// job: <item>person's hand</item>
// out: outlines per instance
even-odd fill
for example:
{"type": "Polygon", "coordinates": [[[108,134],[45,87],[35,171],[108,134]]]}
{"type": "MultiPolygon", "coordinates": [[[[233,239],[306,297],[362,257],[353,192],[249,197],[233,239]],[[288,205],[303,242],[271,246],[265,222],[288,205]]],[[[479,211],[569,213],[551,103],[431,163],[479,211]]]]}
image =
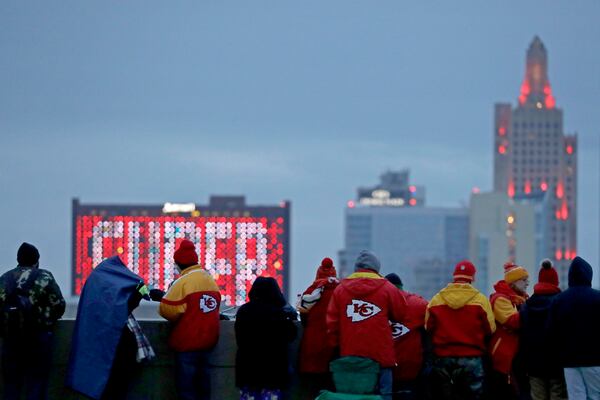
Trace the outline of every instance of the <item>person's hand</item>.
{"type": "Polygon", "coordinates": [[[150,297],[152,301],[160,302],[163,297],[164,297],[165,293],[165,292],[159,289],[151,289],[149,292],[150,297]]]}

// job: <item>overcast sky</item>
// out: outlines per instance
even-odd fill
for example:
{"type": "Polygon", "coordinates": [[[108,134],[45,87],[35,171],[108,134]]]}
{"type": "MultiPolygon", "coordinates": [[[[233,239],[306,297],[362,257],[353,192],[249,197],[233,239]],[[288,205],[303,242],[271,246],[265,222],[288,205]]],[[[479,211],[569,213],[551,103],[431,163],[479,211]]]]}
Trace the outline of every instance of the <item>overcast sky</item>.
{"type": "Polygon", "coordinates": [[[343,244],[343,214],[346,201],[354,197],[356,186],[374,184],[383,170],[410,167],[413,183],[426,186],[428,206],[457,206],[466,204],[472,187],[491,190],[493,103],[516,101],[524,72],[525,51],[536,33],[549,51],[549,75],[558,106],[564,109],[566,131],[579,133],[579,254],[598,266],[600,89],[600,2],[492,1],[439,2],[428,7],[419,2],[389,1],[201,1],[179,2],[149,1],[1,1],[0,8],[0,272],[15,266],[17,246],[27,240],[40,248],[42,264],[54,272],[66,293],[70,293],[71,243],[71,199],[78,196],[83,203],[162,203],[167,201],[206,203],[210,194],[244,194],[250,204],[278,204],[281,199],[292,200],[292,293],[302,291],[312,280],[321,257],[335,257],[343,244]]]}

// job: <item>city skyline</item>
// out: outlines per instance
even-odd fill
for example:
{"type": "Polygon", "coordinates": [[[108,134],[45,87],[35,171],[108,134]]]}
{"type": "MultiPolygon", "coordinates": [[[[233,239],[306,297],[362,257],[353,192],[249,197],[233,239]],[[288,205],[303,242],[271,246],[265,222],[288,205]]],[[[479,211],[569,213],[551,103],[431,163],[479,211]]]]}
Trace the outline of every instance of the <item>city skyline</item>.
{"type": "Polygon", "coordinates": [[[516,102],[523,74],[523,55],[533,36],[540,35],[552,57],[551,79],[558,107],[567,110],[565,126],[579,134],[579,228],[578,253],[589,260],[598,275],[598,134],[600,119],[596,112],[600,100],[600,50],[598,46],[600,5],[591,0],[577,5],[554,5],[539,1],[517,5],[447,4],[432,9],[421,5],[402,5],[389,1],[376,6],[356,3],[260,3],[271,6],[210,4],[177,7],[135,2],[120,6],[67,2],[57,5],[4,2],[0,7],[0,47],[3,51],[0,102],[0,185],[4,190],[0,218],[6,228],[0,235],[0,270],[14,267],[17,245],[26,240],[39,246],[43,262],[57,275],[65,293],[69,293],[71,197],[94,203],[121,203],[206,202],[210,194],[243,194],[249,202],[271,204],[283,200],[292,200],[291,292],[301,291],[312,279],[319,261],[343,247],[343,209],[357,186],[373,181],[384,169],[411,168],[412,179],[427,188],[428,206],[465,206],[472,188],[491,190],[493,170],[490,130],[493,126],[492,105],[499,99],[516,102]]]}

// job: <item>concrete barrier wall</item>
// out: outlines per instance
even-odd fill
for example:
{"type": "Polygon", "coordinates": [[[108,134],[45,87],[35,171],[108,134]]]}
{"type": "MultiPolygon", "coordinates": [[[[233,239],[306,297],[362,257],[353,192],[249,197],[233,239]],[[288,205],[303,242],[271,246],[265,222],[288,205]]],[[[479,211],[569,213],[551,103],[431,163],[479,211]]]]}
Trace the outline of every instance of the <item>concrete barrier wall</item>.
{"type": "MultiPolygon", "coordinates": [[[[169,332],[169,324],[163,321],[140,321],[141,326],[153,346],[157,356],[153,361],[141,367],[139,371],[133,373],[132,384],[127,398],[137,400],[156,399],[166,400],[177,399],[175,388],[175,372],[173,352],[167,347],[167,340],[169,332]]],[[[210,361],[210,367],[212,394],[211,398],[215,400],[239,399],[239,393],[235,385],[235,356],[237,348],[235,338],[233,321],[221,321],[221,332],[218,344],[211,354],[210,361]]],[[[53,359],[53,365],[50,378],[49,398],[59,400],[83,399],[87,398],[64,387],[64,383],[70,348],[71,337],[74,325],[74,320],[60,320],[56,326],[53,359]]],[[[291,399],[309,399],[303,388],[307,387],[298,375],[294,374],[289,392],[287,397],[291,399]]],[[[299,334],[295,342],[290,345],[290,354],[293,366],[297,365],[297,355],[301,333],[299,326],[299,334]]],[[[0,398],[2,393],[3,382],[0,373],[0,398]]]]}

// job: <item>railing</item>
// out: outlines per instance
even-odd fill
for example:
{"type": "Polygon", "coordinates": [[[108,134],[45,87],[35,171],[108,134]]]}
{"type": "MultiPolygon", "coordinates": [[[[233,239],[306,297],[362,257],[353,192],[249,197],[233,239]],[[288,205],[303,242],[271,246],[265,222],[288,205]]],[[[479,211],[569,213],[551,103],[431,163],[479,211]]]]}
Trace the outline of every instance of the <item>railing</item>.
{"type": "MultiPolygon", "coordinates": [[[[175,375],[174,354],[167,346],[169,327],[168,323],[163,321],[140,321],[141,326],[153,346],[157,356],[154,360],[140,368],[140,371],[132,376],[132,384],[127,398],[137,400],[156,399],[164,400],[177,399],[175,388],[175,375]]],[[[235,362],[236,346],[233,321],[221,321],[221,328],[219,341],[209,359],[212,391],[211,398],[215,400],[239,399],[239,393],[235,385],[235,362]]],[[[52,367],[49,388],[49,398],[59,400],[83,399],[87,398],[67,389],[64,385],[70,349],[71,337],[74,324],[74,320],[59,320],[55,332],[52,367]]],[[[308,399],[307,394],[303,392],[303,385],[299,376],[294,373],[289,395],[290,399],[308,399]]],[[[300,334],[295,342],[290,345],[290,353],[292,365],[296,365],[300,334]]],[[[0,398],[2,394],[3,383],[0,373],[0,398]]]]}

